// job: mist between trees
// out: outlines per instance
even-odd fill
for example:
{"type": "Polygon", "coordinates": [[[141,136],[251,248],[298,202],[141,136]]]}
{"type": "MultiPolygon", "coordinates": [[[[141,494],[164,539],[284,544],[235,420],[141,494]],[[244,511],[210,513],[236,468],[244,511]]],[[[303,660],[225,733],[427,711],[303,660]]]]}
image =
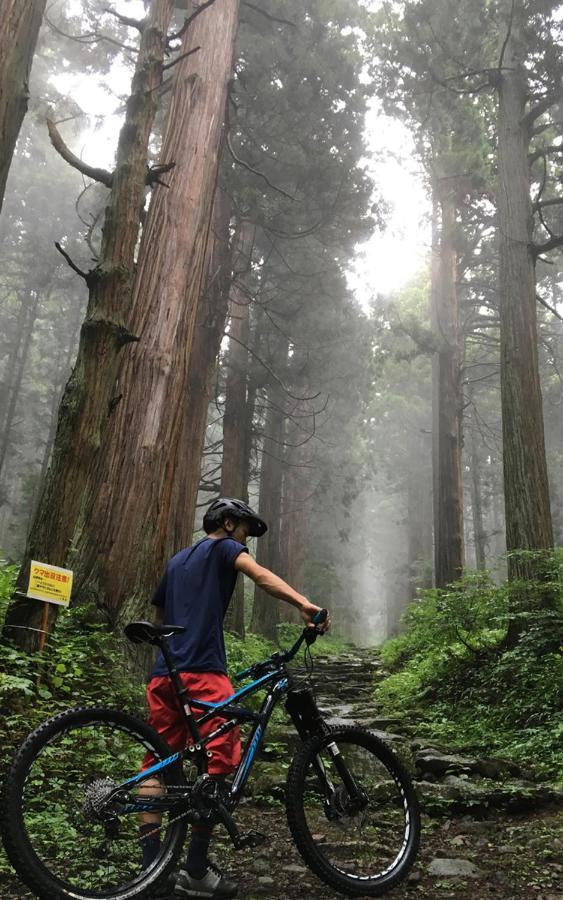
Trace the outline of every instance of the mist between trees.
{"type": "MultiPolygon", "coordinates": [[[[362,4],[352,0],[182,3],[178,1],[51,3],[36,36],[41,4],[3,0],[0,39],[0,174],[9,171],[0,219],[0,420],[0,546],[5,557],[23,562],[18,587],[24,591],[31,557],[74,569],[76,605],[90,603],[113,628],[143,616],[166,559],[197,535],[204,507],[220,494],[248,499],[270,523],[268,535],[255,548],[258,560],[331,612],[340,634],[370,644],[392,634],[418,588],[453,583],[466,567],[489,568],[499,580],[507,576],[505,550],[542,550],[563,542],[563,442],[561,248],[562,12],[558,3],[458,0],[362,4]],[[357,248],[389,215],[378,184],[366,175],[365,113],[372,97],[413,133],[432,208],[432,250],[421,272],[393,296],[375,296],[367,313],[354,298],[346,276],[357,248]],[[123,117],[111,166],[101,159],[95,131],[74,97],[60,92],[63,74],[106,85],[123,117]]],[[[240,634],[248,627],[272,638],[283,610],[238,586],[226,624],[240,634]]],[[[8,611],[3,637],[30,650],[35,648],[40,604],[17,600],[8,611]]],[[[535,577],[533,557],[515,555],[508,577],[535,577]]],[[[508,638],[519,639],[515,621],[508,638]]]]}

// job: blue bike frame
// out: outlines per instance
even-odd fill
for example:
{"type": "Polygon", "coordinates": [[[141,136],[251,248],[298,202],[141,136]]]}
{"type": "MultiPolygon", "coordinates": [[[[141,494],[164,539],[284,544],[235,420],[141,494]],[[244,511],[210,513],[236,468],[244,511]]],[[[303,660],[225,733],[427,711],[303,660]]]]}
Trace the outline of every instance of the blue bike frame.
{"type": "MultiPolygon", "coordinates": [[[[236,769],[229,796],[230,805],[236,804],[245,786],[257,751],[261,743],[272,712],[289,685],[287,675],[279,668],[252,682],[222,702],[214,703],[198,700],[194,698],[183,698],[182,710],[187,725],[192,707],[207,710],[203,715],[193,720],[198,735],[193,734],[193,728],[189,729],[196,740],[184,750],[175,753],[122,783],[119,789],[141,783],[171,765],[196,753],[204,753],[207,760],[205,748],[210,741],[230,731],[240,722],[249,721],[254,722],[254,727],[246,742],[239,765],[236,769]],[[258,712],[234,704],[268,685],[270,688],[258,712]],[[209,720],[219,716],[227,721],[205,737],[200,737],[199,728],[209,720]],[[190,713],[184,708],[189,703],[190,713]]],[[[136,802],[128,803],[124,812],[159,811],[170,807],[172,801],[158,798],[151,800],[144,798],[136,802]]]]}

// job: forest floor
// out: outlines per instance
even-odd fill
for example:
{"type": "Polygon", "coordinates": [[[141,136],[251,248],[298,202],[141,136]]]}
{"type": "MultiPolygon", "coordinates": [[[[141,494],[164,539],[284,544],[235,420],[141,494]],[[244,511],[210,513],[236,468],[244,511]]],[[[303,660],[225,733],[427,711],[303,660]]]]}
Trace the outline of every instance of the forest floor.
{"type": "MultiPolygon", "coordinates": [[[[495,814],[485,819],[473,819],[467,816],[456,819],[424,818],[420,853],[418,860],[406,881],[387,896],[401,900],[439,900],[443,898],[507,900],[563,900],[563,825],[561,809],[547,809],[523,814],[495,814]],[[429,873],[431,861],[442,858],[470,860],[479,870],[479,877],[440,877],[429,873]]],[[[215,857],[238,883],[240,900],[256,900],[267,897],[271,900],[331,900],[342,896],[324,885],[306,868],[291,839],[282,806],[265,810],[248,803],[237,817],[239,824],[259,828],[268,834],[268,843],[259,849],[235,854],[222,842],[215,845],[215,857]]],[[[34,896],[14,877],[4,875],[0,884],[1,900],[27,900],[34,896]]]]}
{"type": "MultiPolygon", "coordinates": [[[[560,802],[526,807],[516,805],[517,812],[492,808],[492,803],[476,801],[471,791],[483,790],[483,780],[470,775],[437,775],[417,769],[423,812],[423,829],[419,856],[407,879],[387,895],[398,900],[457,898],[461,900],[488,898],[503,900],[563,900],[563,808],[560,802]],[[430,815],[422,793],[430,791],[430,810],[437,799],[432,797],[432,791],[458,791],[463,778],[468,778],[470,802],[465,808],[458,802],[439,808],[430,815]],[[451,874],[442,874],[445,866],[451,874]]],[[[260,848],[235,853],[223,831],[217,834],[213,848],[217,863],[238,882],[240,900],[258,900],[265,897],[271,900],[329,900],[342,896],[326,886],[306,867],[293,842],[287,826],[282,797],[284,774],[279,761],[289,759],[293,739],[288,727],[273,724],[268,734],[273,754],[258,762],[249,782],[250,794],[238,808],[235,818],[242,830],[257,829],[268,837],[260,848]]],[[[385,727],[385,720],[372,719],[377,713],[371,702],[372,682],[367,674],[379,665],[372,657],[362,658],[361,654],[319,662],[315,679],[321,704],[333,725],[350,723],[357,719],[375,729],[385,727]]],[[[26,900],[33,897],[13,875],[1,874],[0,879],[0,900],[26,900]]],[[[504,784],[489,782],[491,795],[508,785],[506,780],[504,784]]],[[[440,761],[438,750],[433,764],[440,761]]],[[[512,789],[523,783],[513,782],[512,789]]],[[[390,740],[401,736],[389,734],[390,740]]]]}

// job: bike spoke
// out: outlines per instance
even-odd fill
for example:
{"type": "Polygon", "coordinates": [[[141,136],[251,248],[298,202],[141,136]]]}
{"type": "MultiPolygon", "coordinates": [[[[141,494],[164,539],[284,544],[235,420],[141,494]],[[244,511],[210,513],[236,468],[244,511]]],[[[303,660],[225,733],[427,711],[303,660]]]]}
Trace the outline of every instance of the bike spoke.
{"type": "Polygon", "coordinates": [[[331,790],[327,791],[311,761],[310,769],[305,773],[304,811],[308,829],[313,839],[322,849],[323,855],[332,867],[355,878],[373,879],[395,866],[404,849],[408,835],[409,817],[401,790],[382,761],[367,748],[342,742],[338,746],[338,754],[334,755],[325,747],[319,755],[325,770],[331,790]],[[341,777],[343,763],[359,791],[356,797],[350,794],[341,777]]]}
{"type": "MultiPolygon", "coordinates": [[[[150,797],[151,789],[135,785],[112,800],[110,796],[120,784],[138,772],[145,752],[139,737],[102,721],[88,725],[82,724],[63,730],[51,740],[34,759],[27,776],[23,793],[22,812],[27,837],[36,855],[48,871],[67,885],[106,892],[117,890],[139,878],[142,871],[142,848],[139,838],[139,817],[137,813],[125,811],[126,805],[150,797]]],[[[162,780],[156,793],[165,794],[166,788],[162,780]]],[[[165,812],[163,821],[164,831],[170,815],[165,812]]]]}

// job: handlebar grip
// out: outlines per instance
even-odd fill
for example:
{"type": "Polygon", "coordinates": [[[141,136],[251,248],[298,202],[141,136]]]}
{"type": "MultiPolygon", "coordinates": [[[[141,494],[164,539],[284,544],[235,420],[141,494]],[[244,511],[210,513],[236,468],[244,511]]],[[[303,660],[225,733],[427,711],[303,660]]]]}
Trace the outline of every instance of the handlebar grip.
{"type": "Polygon", "coordinates": [[[328,610],[323,608],[313,616],[312,620],[312,624],[317,625],[324,623],[326,621],[328,614],[328,610]]]}

